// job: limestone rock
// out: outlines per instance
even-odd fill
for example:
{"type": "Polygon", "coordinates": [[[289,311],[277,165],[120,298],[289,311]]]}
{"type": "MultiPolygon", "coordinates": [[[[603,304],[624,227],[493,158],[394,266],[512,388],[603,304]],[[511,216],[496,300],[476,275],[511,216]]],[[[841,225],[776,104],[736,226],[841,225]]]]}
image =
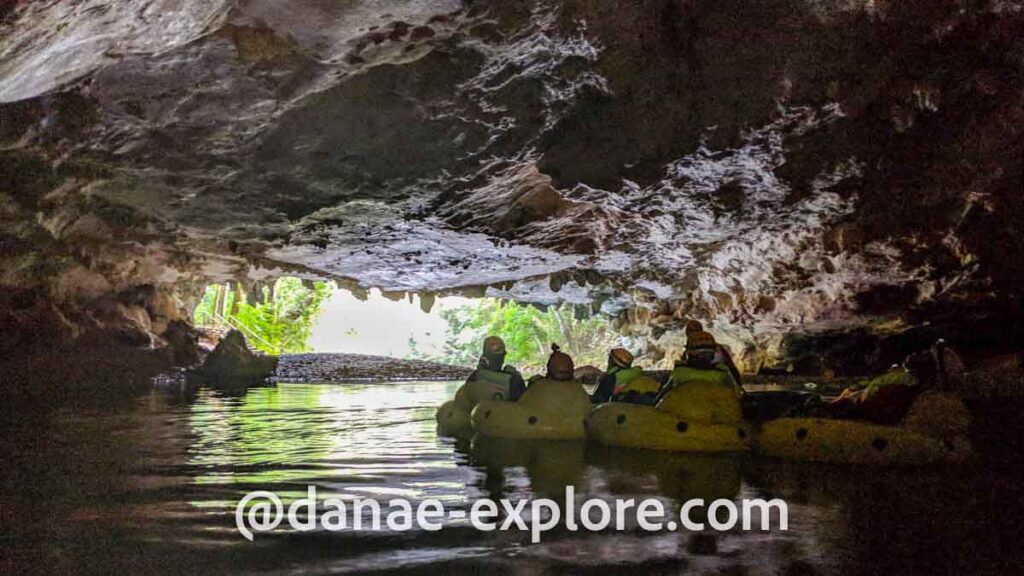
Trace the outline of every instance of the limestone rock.
{"type": "Polygon", "coordinates": [[[967,394],[981,396],[988,396],[1019,397],[1021,392],[1021,382],[1024,382],[1024,367],[1021,360],[1021,353],[999,355],[985,360],[971,370],[967,378],[967,394]]]}
{"type": "MultiPolygon", "coordinates": [[[[545,306],[567,302],[618,316],[617,329],[671,358],[678,353],[669,317],[699,317],[741,351],[749,369],[765,363],[805,365],[782,341],[800,332],[821,343],[807,369],[870,372],[927,345],[965,321],[978,318],[1006,329],[1000,339],[1019,342],[1024,326],[1018,293],[1024,273],[1020,159],[1024,154],[1024,61],[1018,56],[1024,16],[998,2],[923,2],[755,3],[743,10],[724,2],[553,0],[530,9],[503,0],[408,2],[247,1],[81,2],[7,2],[0,15],[0,289],[41,289],[69,322],[84,328],[91,318],[146,347],[175,320],[161,303],[148,308],[150,326],[133,310],[98,310],[127,290],[142,286],[171,290],[187,303],[207,282],[252,282],[285,273],[342,278],[352,285],[395,293],[494,293],[545,306]],[[872,341],[851,353],[827,353],[855,329],[872,341]]],[[[997,372],[981,375],[996,388],[1017,386],[997,372]]]]}
{"type": "Polygon", "coordinates": [[[162,335],[163,339],[167,342],[173,365],[180,367],[188,367],[196,365],[200,359],[198,344],[199,337],[198,332],[187,323],[181,320],[171,320],[162,335]]]}
{"type": "Polygon", "coordinates": [[[232,330],[224,337],[213,351],[209,354],[200,367],[190,372],[190,379],[215,388],[233,390],[264,384],[276,369],[279,359],[275,356],[267,356],[254,353],[248,348],[244,335],[236,330],[232,330]]]}

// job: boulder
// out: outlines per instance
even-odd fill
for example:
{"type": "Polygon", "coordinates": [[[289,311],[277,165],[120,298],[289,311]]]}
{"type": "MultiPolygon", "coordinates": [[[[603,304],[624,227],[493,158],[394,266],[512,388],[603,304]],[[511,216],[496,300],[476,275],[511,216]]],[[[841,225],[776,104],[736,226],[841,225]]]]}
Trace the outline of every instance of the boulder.
{"type": "Polygon", "coordinates": [[[266,383],[268,377],[276,371],[279,357],[256,354],[250,350],[242,333],[233,329],[224,337],[199,368],[192,370],[189,374],[190,380],[215,388],[231,390],[241,389],[266,383]]]}
{"type": "Polygon", "coordinates": [[[93,319],[97,328],[111,335],[120,341],[131,346],[146,348],[153,348],[153,343],[151,319],[145,309],[135,305],[129,305],[113,300],[106,300],[96,306],[92,313],[93,319]]]}
{"type": "Polygon", "coordinates": [[[1020,384],[1024,379],[1024,369],[1022,365],[1020,352],[998,356],[984,360],[976,365],[970,372],[969,382],[973,385],[965,392],[971,395],[987,397],[1020,397],[1020,384]]]}
{"type": "Polygon", "coordinates": [[[200,358],[198,345],[199,335],[197,330],[182,320],[174,320],[169,322],[162,336],[168,345],[172,362],[176,366],[193,366],[198,364],[200,358]]]}

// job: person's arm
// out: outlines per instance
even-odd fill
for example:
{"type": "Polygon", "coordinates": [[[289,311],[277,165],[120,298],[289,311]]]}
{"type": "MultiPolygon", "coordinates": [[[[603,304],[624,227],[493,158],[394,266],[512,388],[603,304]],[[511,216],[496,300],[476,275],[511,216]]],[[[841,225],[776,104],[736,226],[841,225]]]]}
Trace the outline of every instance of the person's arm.
{"type": "Polygon", "coordinates": [[[591,398],[591,402],[594,404],[600,404],[609,402],[611,399],[614,391],[615,383],[615,377],[611,374],[604,374],[598,379],[598,384],[591,398]]]}
{"type": "Polygon", "coordinates": [[[527,389],[522,375],[517,372],[512,375],[510,382],[510,401],[517,401],[527,389]]]}
{"type": "Polygon", "coordinates": [[[723,363],[729,372],[737,387],[742,391],[741,375],[732,358],[731,353],[728,348],[723,345],[719,344],[718,348],[722,357],[723,363]]]}

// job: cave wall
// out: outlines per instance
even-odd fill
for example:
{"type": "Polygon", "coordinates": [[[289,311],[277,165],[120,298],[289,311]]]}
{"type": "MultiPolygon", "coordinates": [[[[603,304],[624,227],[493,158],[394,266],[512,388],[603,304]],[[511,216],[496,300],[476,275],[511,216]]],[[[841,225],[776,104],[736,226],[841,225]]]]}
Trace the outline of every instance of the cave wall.
{"type": "Polygon", "coordinates": [[[284,273],[339,280],[350,289],[489,295],[548,305],[566,301],[609,316],[648,366],[665,366],[680,352],[685,320],[699,318],[735,350],[747,370],[786,365],[853,373],[881,369],[904,350],[941,335],[963,347],[1004,352],[1007,335],[1019,334],[1023,242],[1020,231],[1024,110],[1024,18],[1019,1],[717,2],[703,0],[455,2],[354,2],[344,7],[316,0],[223,2],[85,0],[78,2],[0,3],[0,309],[5,357],[94,334],[177,361],[167,330],[186,320],[189,300],[209,281],[257,282],[284,273]]]}

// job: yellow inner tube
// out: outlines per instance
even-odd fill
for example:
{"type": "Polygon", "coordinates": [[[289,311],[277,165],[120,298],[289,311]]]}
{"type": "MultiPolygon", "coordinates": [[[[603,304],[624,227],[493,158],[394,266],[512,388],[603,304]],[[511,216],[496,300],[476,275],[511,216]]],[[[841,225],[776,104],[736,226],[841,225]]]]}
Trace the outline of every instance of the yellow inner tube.
{"type": "Polygon", "coordinates": [[[474,466],[484,468],[489,476],[503,478],[509,468],[523,467],[530,480],[531,491],[537,496],[564,499],[566,487],[573,485],[578,492],[585,491],[587,463],[585,444],[574,440],[543,440],[499,438],[477,435],[473,439],[470,449],[474,466]]]}
{"type": "Polygon", "coordinates": [[[479,380],[465,382],[457,391],[453,400],[446,402],[439,407],[435,416],[441,433],[447,435],[457,435],[471,430],[470,414],[472,410],[480,401],[498,398],[507,393],[505,389],[492,383],[479,380]]]}
{"type": "Polygon", "coordinates": [[[604,445],[647,449],[698,452],[728,452],[749,450],[753,432],[748,424],[738,420],[728,424],[684,420],[654,407],[624,403],[614,402],[595,408],[589,417],[587,429],[589,439],[604,445]]]}
{"type": "Polygon", "coordinates": [[[902,427],[877,425],[858,421],[802,418],[786,418],[767,422],[763,425],[758,438],[758,448],[761,453],[771,456],[795,460],[827,462],[842,462],[866,464],[924,464],[936,462],[962,461],[970,455],[970,444],[962,437],[943,439],[929,436],[918,431],[902,427]]]}
{"type": "Polygon", "coordinates": [[[466,409],[455,400],[450,400],[441,405],[436,412],[436,419],[438,424],[438,428],[442,435],[456,435],[462,432],[467,432],[471,430],[470,411],[466,409]]]}
{"type": "Polygon", "coordinates": [[[481,380],[473,380],[465,383],[457,390],[455,397],[455,401],[465,408],[467,412],[471,411],[478,403],[485,400],[502,399],[509,394],[507,387],[481,380]]]}
{"type": "Polygon", "coordinates": [[[665,395],[656,408],[686,422],[702,422],[716,424],[732,424],[742,421],[742,408],[738,389],[713,382],[694,381],[677,385],[665,395]]]}
{"type": "Polygon", "coordinates": [[[558,381],[543,379],[532,383],[517,402],[486,400],[479,403],[471,412],[472,428],[479,434],[499,438],[547,439],[583,439],[585,435],[584,423],[591,408],[590,399],[580,383],[573,381],[558,381]]]}
{"type": "Polygon", "coordinates": [[[615,402],[598,407],[592,413],[588,421],[588,438],[605,445],[647,449],[696,452],[728,452],[749,450],[753,431],[743,420],[739,392],[735,387],[724,385],[720,382],[695,380],[676,384],[655,407],[615,402]]]}

